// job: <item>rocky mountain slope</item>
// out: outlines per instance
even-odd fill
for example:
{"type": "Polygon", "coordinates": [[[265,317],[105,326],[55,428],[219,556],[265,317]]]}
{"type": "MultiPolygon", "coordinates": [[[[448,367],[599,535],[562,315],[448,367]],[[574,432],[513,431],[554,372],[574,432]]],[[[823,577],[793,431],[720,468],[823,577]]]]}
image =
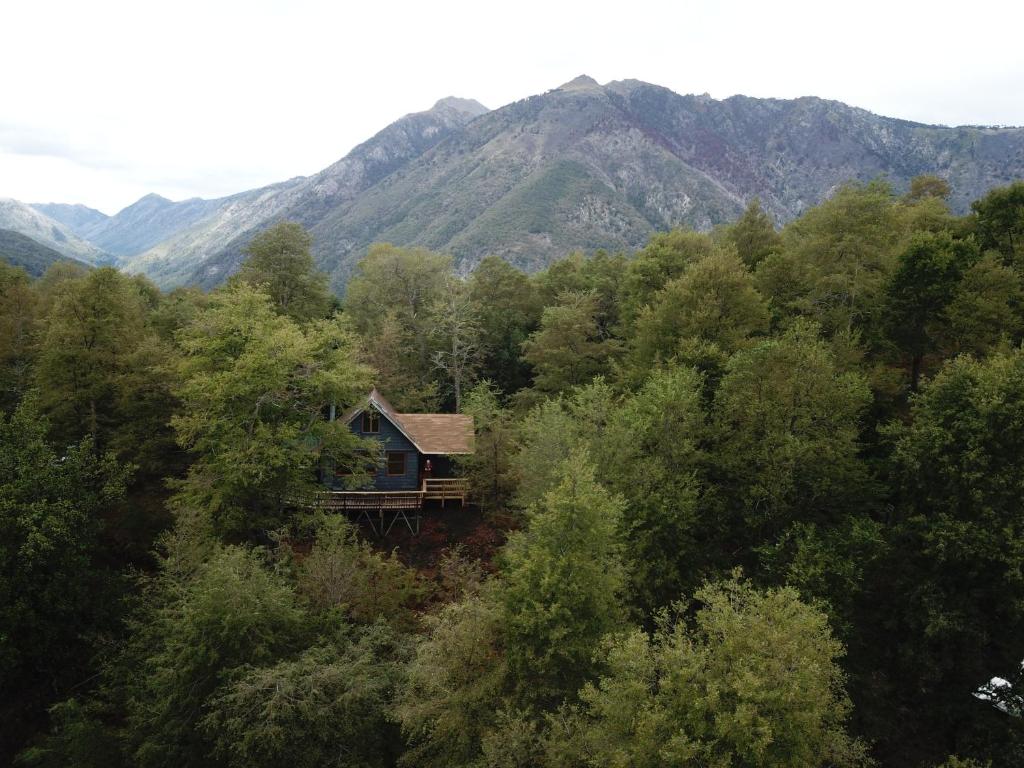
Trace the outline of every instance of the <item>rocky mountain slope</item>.
{"type": "Polygon", "coordinates": [[[346,157],[311,177],[301,178],[227,198],[214,214],[180,231],[168,240],[125,262],[128,268],[145,272],[164,286],[193,281],[209,285],[218,283],[237,266],[243,247],[255,232],[273,222],[288,218],[311,225],[464,127],[469,122],[488,110],[473,100],[449,98],[440,100],[432,109],[403,117],[351,151],[346,157]]]}
{"type": "Polygon", "coordinates": [[[432,110],[403,117],[320,173],[218,200],[177,203],[147,198],[98,226],[91,240],[121,255],[126,268],[146,272],[163,286],[187,283],[214,286],[237,268],[245,244],[261,229],[285,218],[299,221],[312,231],[316,259],[339,291],[370,244],[379,240],[452,252],[461,270],[468,271],[486,254],[497,254],[522,268],[538,269],[573,249],[636,249],[654,232],[682,225],[704,230],[734,218],[755,195],[781,225],[822,200],[844,182],[887,177],[899,191],[916,175],[929,172],[946,178],[953,188],[952,206],[960,213],[991,188],[1024,176],[1024,129],[932,126],[883,117],[833,101],[810,97],[790,100],[684,95],[633,79],[602,85],[583,75],[558,88],[490,111],[470,100],[442,99],[432,110]]]}
{"type": "Polygon", "coordinates": [[[18,232],[0,228],[0,260],[16,267],[24,268],[29,274],[37,277],[41,275],[55,262],[68,260],[63,254],[36,241],[18,232]]]}
{"type": "Polygon", "coordinates": [[[66,257],[92,264],[107,263],[111,260],[109,255],[73,233],[69,228],[32,207],[16,200],[0,198],[0,229],[10,230],[26,236],[38,243],[48,247],[66,257]]]}
{"type": "MultiPolygon", "coordinates": [[[[932,172],[948,179],[955,190],[951,203],[960,212],[990,188],[1024,176],[1024,129],[929,126],[880,116],[836,102],[813,98],[791,100],[686,96],[636,80],[601,85],[584,76],[553,90],[480,115],[356,194],[330,196],[300,195],[278,215],[303,221],[313,234],[317,259],[339,289],[369,244],[378,241],[420,245],[453,253],[464,271],[492,252],[526,269],[538,269],[572,249],[636,248],[655,231],[682,225],[704,230],[735,217],[750,198],[757,196],[780,224],[792,219],[847,181],[888,177],[899,190],[915,175],[932,172]]],[[[202,261],[188,281],[210,286],[235,269],[250,229],[226,248],[202,261]]]]}
{"type": "Polygon", "coordinates": [[[76,235],[83,238],[88,238],[88,233],[98,225],[107,220],[108,216],[102,212],[84,205],[75,204],[46,203],[48,204],[31,204],[31,207],[63,225],[76,235]]]}

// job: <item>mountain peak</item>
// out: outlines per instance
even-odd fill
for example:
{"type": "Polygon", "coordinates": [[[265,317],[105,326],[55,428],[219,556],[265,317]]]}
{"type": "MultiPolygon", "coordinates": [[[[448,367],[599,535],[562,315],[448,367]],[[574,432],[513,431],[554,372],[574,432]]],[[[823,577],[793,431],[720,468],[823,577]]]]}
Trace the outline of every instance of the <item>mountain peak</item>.
{"type": "Polygon", "coordinates": [[[489,109],[476,100],[452,96],[439,99],[431,109],[434,110],[446,108],[461,112],[470,114],[475,117],[490,111],[489,109]]]}
{"type": "Polygon", "coordinates": [[[578,90],[594,88],[600,88],[600,84],[593,78],[585,74],[582,74],[560,86],[555,90],[578,90]]]}

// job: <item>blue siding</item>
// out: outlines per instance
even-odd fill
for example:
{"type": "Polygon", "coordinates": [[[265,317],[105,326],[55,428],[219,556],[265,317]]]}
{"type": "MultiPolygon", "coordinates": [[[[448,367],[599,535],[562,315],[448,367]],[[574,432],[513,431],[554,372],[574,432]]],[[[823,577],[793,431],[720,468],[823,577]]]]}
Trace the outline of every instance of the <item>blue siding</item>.
{"type": "Polygon", "coordinates": [[[360,436],[377,439],[382,445],[383,451],[399,451],[406,454],[405,474],[398,476],[388,476],[386,464],[378,469],[373,483],[375,490],[418,490],[419,454],[415,447],[388,419],[385,414],[381,414],[379,421],[379,434],[363,434],[361,415],[357,415],[350,424],[351,431],[360,436]]]}

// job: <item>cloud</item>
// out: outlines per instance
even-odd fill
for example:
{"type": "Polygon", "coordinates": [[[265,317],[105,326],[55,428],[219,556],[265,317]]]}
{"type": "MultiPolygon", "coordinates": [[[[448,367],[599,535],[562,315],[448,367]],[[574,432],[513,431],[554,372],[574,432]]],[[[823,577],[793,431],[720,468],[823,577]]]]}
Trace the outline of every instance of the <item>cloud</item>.
{"type": "Polygon", "coordinates": [[[602,82],[635,77],[684,92],[790,98],[809,94],[838,100],[882,114],[933,123],[1024,124],[1024,51],[1016,37],[1024,22],[1024,4],[981,5],[968,15],[952,0],[899,3],[865,0],[856,6],[797,1],[769,3],[737,0],[673,3],[638,0],[610,12],[597,3],[522,0],[513,13],[505,6],[465,2],[365,4],[323,3],[310,0],[181,0],[171,6],[125,0],[41,0],[4,7],[4,26],[20,33],[6,36],[0,51],[0,71],[7,73],[0,109],[0,195],[29,200],[45,184],[48,198],[116,209],[151,191],[170,197],[223,195],[318,171],[404,113],[426,109],[439,98],[454,94],[497,106],[546,90],[585,72],[602,82]]]}

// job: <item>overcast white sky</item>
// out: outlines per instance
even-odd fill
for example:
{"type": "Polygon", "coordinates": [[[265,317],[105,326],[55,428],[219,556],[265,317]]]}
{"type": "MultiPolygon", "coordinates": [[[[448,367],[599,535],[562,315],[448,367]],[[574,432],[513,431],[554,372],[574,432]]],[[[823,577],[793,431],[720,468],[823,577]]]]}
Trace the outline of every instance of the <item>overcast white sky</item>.
{"type": "Polygon", "coordinates": [[[629,0],[615,3],[518,0],[514,3],[462,2],[330,2],[259,0],[128,0],[1,0],[0,83],[0,196],[31,202],[82,202],[111,214],[150,191],[175,199],[219,196],[320,170],[402,114],[427,108],[447,94],[475,98],[491,108],[555,87],[583,72],[602,82],[635,77],[685,93],[787,97],[814,95],[840,100],[882,114],[933,123],[1024,124],[1024,2],[1003,1],[715,2],[629,0]]]}

